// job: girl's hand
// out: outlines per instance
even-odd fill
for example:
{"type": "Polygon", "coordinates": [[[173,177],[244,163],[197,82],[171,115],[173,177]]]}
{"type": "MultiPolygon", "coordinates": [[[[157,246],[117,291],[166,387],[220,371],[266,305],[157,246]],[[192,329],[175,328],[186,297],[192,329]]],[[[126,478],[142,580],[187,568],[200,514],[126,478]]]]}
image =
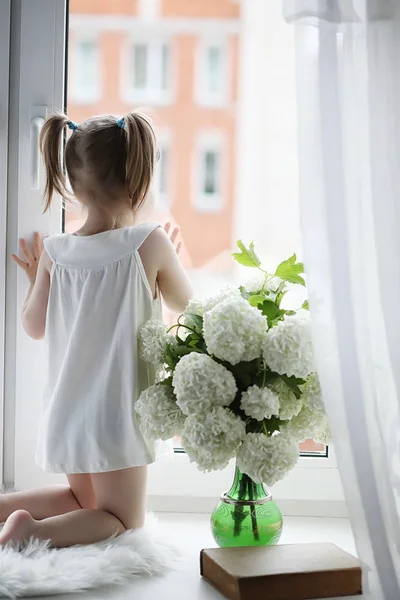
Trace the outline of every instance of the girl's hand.
{"type": "Polygon", "coordinates": [[[43,250],[43,240],[39,233],[35,232],[33,238],[32,250],[25,239],[20,239],[20,246],[26,261],[20,259],[16,254],[12,254],[13,261],[24,270],[29,280],[31,287],[35,284],[39,262],[39,260],[43,250]]]}
{"type": "Polygon", "coordinates": [[[181,229],[177,226],[173,227],[171,232],[171,229],[172,225],[171,222],[167,222],[164,227],[164,229],[169,237],[172,243],[175,248],[176,254],[180,255],[179,254],[182,247],[182,241],[177,242],[177,238],[181,229]]]}

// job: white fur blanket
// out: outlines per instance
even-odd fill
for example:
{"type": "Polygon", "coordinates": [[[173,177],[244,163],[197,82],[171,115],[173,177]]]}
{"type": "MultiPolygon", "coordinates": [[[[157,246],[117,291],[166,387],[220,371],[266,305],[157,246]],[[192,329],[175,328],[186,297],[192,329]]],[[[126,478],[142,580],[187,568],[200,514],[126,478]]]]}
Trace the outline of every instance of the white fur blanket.
{"type": "Polygon", "coordinates": [[[176,567],[179,556],[176,548],[166,541],[167,536],[154,518],[149,518],[144,528],[134,531],[129,531],[120,536],[96,544],[59,549],[50,548],[47,542],[32,541],[20,551],[10,546],[0,548],[0,596],[14,599],[19,597],[80,592],[105,585],[118,585],[131,582],[134,577],[143,576],[162,575],[176,567]]]}

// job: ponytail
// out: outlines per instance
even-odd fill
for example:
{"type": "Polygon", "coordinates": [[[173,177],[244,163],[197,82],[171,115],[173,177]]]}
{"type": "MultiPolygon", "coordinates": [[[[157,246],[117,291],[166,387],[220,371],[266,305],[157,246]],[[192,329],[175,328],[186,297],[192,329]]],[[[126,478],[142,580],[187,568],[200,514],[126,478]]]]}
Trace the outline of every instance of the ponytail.
{"type": "Polygon", "coordinates": [[[156,156],[156,139],[153,127],[148,117],[138,112],[127,113],[123,120],[123,127],[126,137],[126,183],[132,207],[138,209],[144,201],[149,191],[154,172],[156,156]]]}
{"type": "Polygon", "coordinates": [[[40,150],[42,154],[46,172],[46,184],[44,194],[44,212],[49,210],[54,192],[58,193],[63,197],[67,196],[66,181],[62,161],[62,150],[65,126],[71,122],[65,114],[58,114],[52,116],[47,119],[42,129],[40,137],[40,150]]]}

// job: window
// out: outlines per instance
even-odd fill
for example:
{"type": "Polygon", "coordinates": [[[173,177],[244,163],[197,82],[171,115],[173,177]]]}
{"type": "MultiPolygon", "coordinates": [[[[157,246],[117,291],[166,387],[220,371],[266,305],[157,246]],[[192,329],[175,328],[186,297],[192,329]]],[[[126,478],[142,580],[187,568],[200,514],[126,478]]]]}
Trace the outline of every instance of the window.
{"type": "Polygon", "coordinates": [[[127,81],[128,86],[125,92],[126,101],[144,102],[152,104],[168,104],[171,100],[171,52],[170,45],[166,42],[150,41],[135,41],[129,45],[128,54],[128,76],[122,78],[124,83],[127,81]]]}
{"type": "Polygon", "coordinates": [[[169,177],[170,167],[170,149],[168,141],[160,135],[158,147],[159,151],[159,158],[156,166],[155,177],[155,183],[156,209],[163,211],[168,210],[170,203],[169,177]]]}
{"type": "Polygon", "coordinates": [[[143,44],[138,44],[133,47],[133,86],[135,90],[145,90],[148,86],[148,47],[143,44]]]}
{"type": "MultiPolygon", "coordinates": [[[[225,22],[215,15],[211,22],[216,38],[208,46],[221,46],[222,52],[209,52],[209,89],[227,91],[228,57],[232,74],[240,68],[246,75],[246,86],[240,85],[240,110],[214,111],[214,105],[200,105],[193,95],[193,63],[197,68],[198,48],[193,40],[208,34],[206,19],[171,19],[160,16],[156,25],[144,22],[137,14],[130,20],[111,3],[90,3],[80,0],[69,0],[70,43],[66,46],[65,4],[63,0],[38,0],[20,4],[19,35],[12,36],[11,55],[19,59],[9,62],[13,88],[9,94],[7,76],[2,78],[0,84],[8,86],[1,98],[10,98],[10,126],[8,152],[8,198],[7,242],[10,251],[17,247],[18,237],[36,229],[46,234],[61,231],[60,203],[55,202],[50,213],[42,214],[43,170],[39,178],[40,190],[31,186],[30,135],[30,116],[39,116],[45,107],[50,114],[64,105],[65,66],[64,58],[69,47],[70,74],[66,91],[68,116],[79,123],[91,116],[112,111],[121,114],[135,106],[155,105],[150,110],[159,134],[160,157],[155,182],[160,204],[165,197],[170,205],[170,219],[180,225],[184,244],[181,259],[192,280],[196,296],[215,293],[220,287],[238,281],[230,255],[236,239],[253,240],[268,268],[299,248],[295,120],[287,120],[287,114],[296,115],[290,84],[293,75],[292,48],[285,36],[274,38],[274,53],[266,55],[263,69],[257,69],[257,58],[264,47],[266,31],[261,27],[256,31],[240,15],[225,22]],[[113,104],[100,90],[100,78],[93,79],[94,72],[108,82],[118,73],[119,65],[124,66],[121,88],[113,89],[113,104]],[[239,32],[248,52],[227,54],[227,48],[217,41],[229,37],[229,47],[239,43],[239,32]],[[173,98],[172,91],[178,55],[180,59],[180,94],[173,98]],[[94,108],[87,99],[97,84],[98,100],[94,108]],[[274,79],[277,54],[280,58],[278,80],[274,79]],[[220,88],[216,75],[219,71],[224,74],[220,88]],[[89,38],[87,30],[96,32],[96,39],[89,38]],[[86,58],[78,65],[78,55],[86,58]]],[[[45,347],[21,334],[18,314],[26,293],[26,281],[9,263],[7,267],[7,317],[5,331],[6,391],[1,412],[5,427],[3,466],[5,479],[21,489],[54,483],[60,479],[37,468],[33,459],[45,376],[45,347]]],[[[183,452],[155,464],[149,476],[149,495],[160,499],[164,508],[177,511],[177,498],[185,505],[188,489],[198,511],[213,509],[217,495],[230,484],[232,475],[229,470],[207,475],[198,472],[183,452]]],[[[319,502],[332,517],[343,497],[334,455],[330,447],[328,457],[302,457],[298,467],[273,491],[285,511],[311,512],[319,502]]],[[[65,215],[66,226],[70,232],[79,227],[78,216],[69,210],[65,215]]],[[[309,442],[302,450],[312,452],[323,450],[309,442]]],[[[278,20],[269,26],[279,27],[278,20]]]]}
{"type": "Polygon", "coordinates": [[[227,100],[227,83],[228,79],[227,66],[227,49],[225,44],[210,42],[212,43],[201,42],[199,50],[199,55],[197,69],[197,80],[196,84],[197,88],[196,93],[198,103],[207,106],[220,106],[226,104],[227,100]]]}
{"type": "Polygon", "coordinates": [[[71,52],[70,79],[70,97],[73,102],[86,103],[92,103],[100,100],[100,63],[98,42],[92,40],[77,40],[71,52]]]}
{"type": "Polygon", "coordinates": [[[197,182],[194,199],[195,208],[200,212],[210,213],[220,211],[223,207],[222,172],[222,140],[217,137],[205,138],[200,139],[197,154],[197,162],[196,166],[197,172],[197,182]]]}

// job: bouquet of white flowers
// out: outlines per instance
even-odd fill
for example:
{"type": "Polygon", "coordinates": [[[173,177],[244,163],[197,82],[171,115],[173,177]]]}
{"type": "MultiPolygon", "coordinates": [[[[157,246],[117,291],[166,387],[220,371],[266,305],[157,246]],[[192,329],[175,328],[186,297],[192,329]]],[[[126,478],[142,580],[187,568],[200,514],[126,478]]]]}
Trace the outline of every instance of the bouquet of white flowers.
{"type": "Polygon", "coordinates": [[[238,468],[255,482],[272,485],[284,477],[296,464],[298,457],[298,443],[310,438],[327,444],[330,434],[327,419],[324,411],[318,379],[314,369],[308,302],[297,311],[282,309],[282,301],[291,283],[305,286],[303,263],[297,262],[296,255],[281,263],[272,275],[264,270],[252,244],[248,248],[239,240],[239,252],[233,255],[240,264],[257,270],[257,276],[240,288],[229,288],[210,298],[191,301],[176,325],[168,329],[161,321],[150,321],[140,330],[143,358],[163,368],[164,378],[143,392],[135,405],[144,434],[150,438],[166,440],[178,435],[189,458],[203,471],[223,469],[235,456],[238,468]]]}

